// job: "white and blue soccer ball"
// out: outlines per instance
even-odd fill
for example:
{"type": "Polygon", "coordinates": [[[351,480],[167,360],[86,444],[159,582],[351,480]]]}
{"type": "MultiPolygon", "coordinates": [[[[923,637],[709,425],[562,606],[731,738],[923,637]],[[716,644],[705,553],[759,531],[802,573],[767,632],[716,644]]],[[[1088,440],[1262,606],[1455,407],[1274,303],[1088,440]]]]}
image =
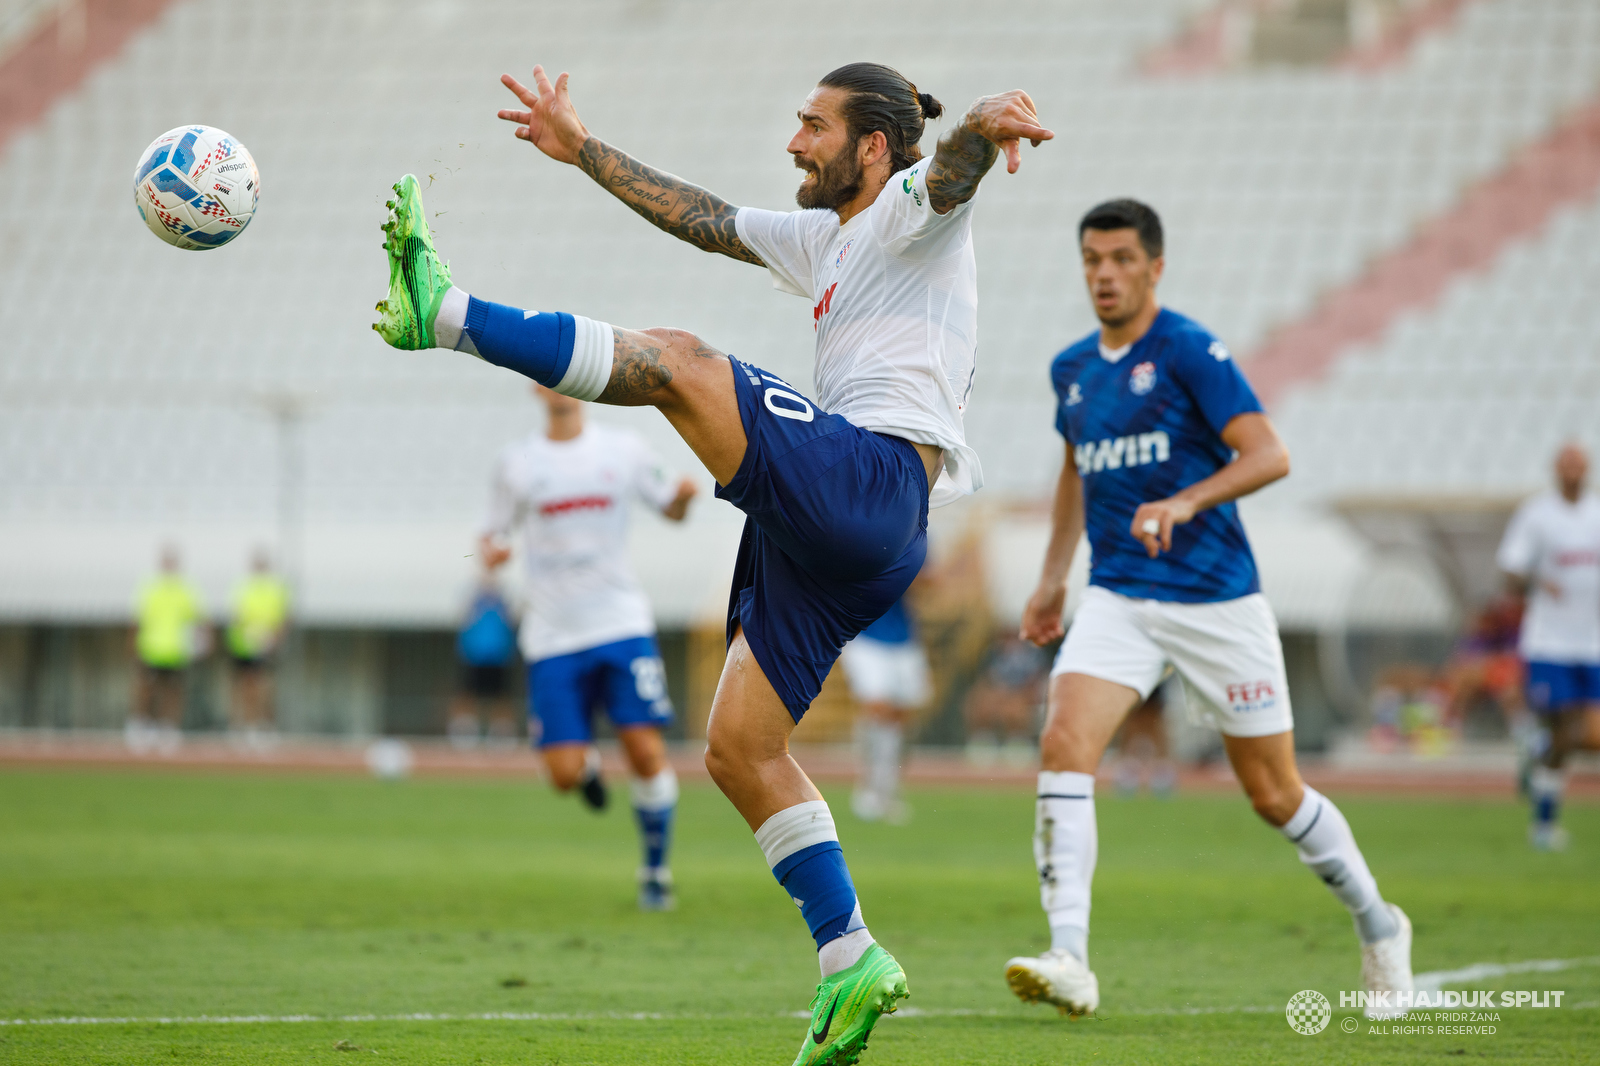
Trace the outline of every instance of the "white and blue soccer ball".
{"type": "Polygon", "coordinates": [[[148,228],[165,242],[184,250],[208,250],[228,243],[247,227],[256,209],[261,180],[255,162],[243,145],[224,131],[199,124],[172,129],[155,140],[144,152],[135,171],[135,203],[148,228]]]}

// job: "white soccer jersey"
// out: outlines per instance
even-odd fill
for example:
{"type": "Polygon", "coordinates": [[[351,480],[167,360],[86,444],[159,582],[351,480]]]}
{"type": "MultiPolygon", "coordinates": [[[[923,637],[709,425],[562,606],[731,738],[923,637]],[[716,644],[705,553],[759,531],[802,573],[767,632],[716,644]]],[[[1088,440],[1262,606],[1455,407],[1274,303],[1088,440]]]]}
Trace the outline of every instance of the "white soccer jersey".
{"type": "Polygon", "coordinates": [[[971,233],[971,200],[939,216],[929,204],[925,160],[895,175],[869,208],[841,226],[835,211],[820,209],[782,212],[740,207],[736,217],[737,234],[770,268],[775,288],[812,300],[816,341],[815,379],[818,405],[860,427],[943,448],[946,466],[931,499],[935,507],[980,488],[983,476],[976,454],[964,441],[963,413],[971,391],[975,372],[977,284],[971,233]]]}
{"type": "Polygon", "coordinates": [[[1574,504],[1552,490],[1528,499],[1517,510],[1498,549],[1497,562],[1502,570],[1528,580],[1530,587],[1520,637],[1520,652],[1525,660],[1561,663],[1600,663],[1600,499],[1586,493],[1574,504]]]}
{"type": "Polygon", "coordinates": [[[535,661],[634,637],[654,634],[652,609],[627,560],[628,505],[635,496],[654,508],[664,509],[676,496],[676,483],[665,474],[643,440],[632,432],[590,423],[577,438],[557,442],[538,432],[505,450],[496,466],[486,532],[502,536],[520,531],[528,595],[518,642],[525,659],[535,661]]]}

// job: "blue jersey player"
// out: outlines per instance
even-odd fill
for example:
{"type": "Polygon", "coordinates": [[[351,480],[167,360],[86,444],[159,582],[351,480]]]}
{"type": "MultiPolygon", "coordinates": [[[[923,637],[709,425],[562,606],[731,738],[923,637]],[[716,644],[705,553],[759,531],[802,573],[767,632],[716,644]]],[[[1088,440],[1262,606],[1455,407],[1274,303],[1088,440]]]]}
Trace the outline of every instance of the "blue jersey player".
{"type": "Polygon", "coordinates": [[[854,62],[826,75],[802,104],[788,154],[804,174],[796,194],[799,212],[741,208],[635,159],[587,132],[572,104],[565,73],[553,82],[536,66],[532,88],[503,76],[524,107],[500,111],[522,138],[556,161],[573,164],[651,223],[697,247],[770,270],[774,286],[811,304],[819,393],[815,403],[773,375],[725,355],[685,330],[627,330],[580,316],[504,306],[455,288],[432,248],[415,178],[403,178],[386,227],[391,286],[375,328],[394,347],[462,349],[581,400],[657,407],[707,467],[725,498],[747,513],[727,620],[728,653],[708,724],[707,768],[755,833],[775,877],[799,908],[815,941],[822,978],[796,1063],[854,1063],[880,1016],[907,994],[905,972],[868,933],[827,803],[788,752],[788,738],[847,642],[896,602],[923,564],[931,491],[941,499],[979,487],[982,473],[961,426],[974,372],[977,294],[971,222],[977,186],[1003,149],[1011,172],[1020,165],[1020,141],[1048,139],[1025,92],[983,97],[944,134],[931,161],[918,147],[927,118],[942,114],[940,103],[888,66],[854,62]]]}
{"type": "Polygon", "coordinates": [[[1155,291],[1164,266],[1162,229],[1155,211],[1135,200],[1116,200],[1093,208],[1079,223],[1080,250],[1085,278],[1101,328],[1060,353],[1052,365],[1057,428],[1067,443],[1041,582],[1025,609],[1021,634],[1039,645],[1061,638],[1068,565],[1085,530],[1091,547],[1090,585],[1052,668],[1047,721],[1041,739],[1034,850],[1053,947],[1042,956],[1013,958],[1007,965],[1007,984],[1024,1001],[1047,1001],[1068,1015],[1095,1011],[1099,983],[1087,965],[1090,889],[1098,849],[1094,804],[1095,769],[1122,721],[1174,668],[1193,704],[1221,731],[1230,762],[1259,816],[1282,831],[1355,918],[1366,987],[1373,992],[1411,991],[1410,925],[1402,911],[1383,900],[1345,819],[1330,801],[1303,783],[1296,767],[1286,674],[1275,618],[1260,591],[1256,567],[1234,500],[1288,474],[1287,451],[1225,345],[1197,322],[1159,306],[1155,291]]]}

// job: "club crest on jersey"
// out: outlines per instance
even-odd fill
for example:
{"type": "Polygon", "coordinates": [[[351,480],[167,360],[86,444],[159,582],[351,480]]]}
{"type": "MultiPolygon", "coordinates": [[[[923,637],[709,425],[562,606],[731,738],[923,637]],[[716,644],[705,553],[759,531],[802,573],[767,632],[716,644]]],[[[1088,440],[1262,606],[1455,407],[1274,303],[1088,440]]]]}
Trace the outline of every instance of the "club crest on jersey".
{"type": "Polygon", "coordinates": [[[855,238],[851,238],[840,250],[836,258],[836,269],[841,267],[847,255],[853,246],[855,238]]]}
{"type": "Polygon", "coordinates": [[[1079,405],[1083,400],[1080,383],[1074,382],[1069,385],[1067,396],[1063,402],[1066,407],[1079,405]]]}
{"type": "Polygon", "coordinates": [[[1156,369],[1153,362],[1146,361],[1135,366],[1131,372],[1129,384],[1132,392],[1137,395],[1145,395],[1152,391],[1156,382],[1156,369]]]}

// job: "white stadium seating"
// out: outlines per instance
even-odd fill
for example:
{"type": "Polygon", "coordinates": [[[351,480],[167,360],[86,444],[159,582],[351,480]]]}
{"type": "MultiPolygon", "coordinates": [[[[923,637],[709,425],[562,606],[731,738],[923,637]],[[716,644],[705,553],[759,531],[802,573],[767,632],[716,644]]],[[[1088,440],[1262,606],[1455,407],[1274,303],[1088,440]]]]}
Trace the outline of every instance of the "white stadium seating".
{"type": "MultiPolygon", "coordinates": [[[[870,4],[821,0],[808,6],[613,0],[577,4],[182,0],[0,151],[0,322],[0,617],[116,618],[164,538],[181,542],[198,577],[219,598],[254,542],[274,543],[279,527],[280,408],[294,405],[303,449],[304,603],[307,618],[385,624],[447,624],[471,570],[472,534],[497,448],[539,423],[523,379],[458,354],[390,352],[368,328],[386,280],[379,230],[388,185],[407,170],[421,175],[440,246],[464,288],[494,299],[637,325],[675,324],[809,387],[810,308],[772,290],[762,271],[700,253],[651,230],[577,172],[536,157],[493,113],[511,100],[495,79],[540,63],[573,72],[572,96],[594,133],[742,204],[786,206],[797,178],[783,152],[798,102],[826,69],[862,57],[892,62],[958,113],[979,92],[1025,86],[1058,138],[984,183],[976,220],[982,305],[979,379],[967,422],[994,499],[1036,498],[1048,490],[1061,456],[1046,375],[1050,356],[1093,325],[1076,268],[1075,220],[1098,199],[1133,194],[1157,206],[1169,228],[1166,302],[1207,322],[1241,355],[1391,247],[1600,91],[1600,5],[1590,0],[1480,0],[1384,70],[1245,68],[1188,76],[1141,74],[1140,57],[1179,34],[1195,1],[870,4]],[[248,145],[263,172],[259,215],[235,244],[209,253],[176,252],[145,232],[132,205],[131,172],[143,146],[164,130],[189,121],[221,126],[248,145]]],[[[1276,536],[1334,537],[1317,507],[1338,494],[1377,491],[1522,491],[1539,483],[1553,443],[1592,424],[1600,395],[1600,201],[1592,202],[1453,287],[1446,299],[1283,399],[1276,412],[1296,458],[1295,476],[1251,509],[1276,536]]],[[[666,620],[716,611],[739,520],[654,411],[603,411],[595,417],[636,427],[709,491],[684,529],[642,523],[636,546],[666,620]]],[[[1293,588],[1296,552],[1264,545],[1293,588]]]]}

